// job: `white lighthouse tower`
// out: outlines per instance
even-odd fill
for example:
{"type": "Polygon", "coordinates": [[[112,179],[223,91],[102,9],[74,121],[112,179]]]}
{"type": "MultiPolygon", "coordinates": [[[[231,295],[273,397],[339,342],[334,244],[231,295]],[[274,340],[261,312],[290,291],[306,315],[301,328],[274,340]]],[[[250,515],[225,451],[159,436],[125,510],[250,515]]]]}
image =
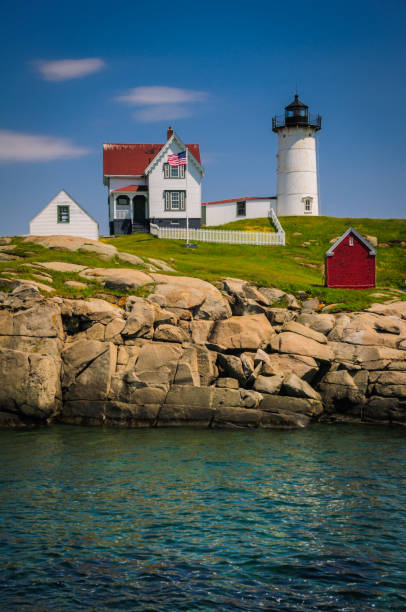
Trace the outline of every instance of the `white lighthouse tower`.
{"type": "Polygon", "coordinates": [[[285,115],[273,117],[273,131],[278,133],[277,176],[277,216],[308,215],[318,215],[318,188],[316,154],[316,132],[321,129],[321,115],[310,116],[308,107],[300,101],[296,94],[293,102],[285,107],[285,115]]]}

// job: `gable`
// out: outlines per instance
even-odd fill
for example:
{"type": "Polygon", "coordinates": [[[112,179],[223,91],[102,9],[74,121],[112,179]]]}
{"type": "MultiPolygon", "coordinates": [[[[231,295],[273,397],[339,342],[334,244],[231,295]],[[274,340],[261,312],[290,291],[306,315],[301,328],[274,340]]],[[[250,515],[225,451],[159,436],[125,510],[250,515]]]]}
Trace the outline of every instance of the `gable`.
{"type": "Polygon", "coordinates": [[[338,238],[338,239],[332,246],[325,254],[326,257],[332,257],[335,251],[345,240],[350,234],[364,247],[364,249],[368,251],[369,255],[376,256],[376,251],[370,243],[358,232],[354,228],[350,227],[343,235],[338,238]]]}
{"type": "Polygon", "coordinates": [[[40,212],[31,219],[30,224],[39,217],[46,211],[51,208],[57,208],[57,206],[62,205],[77,207],[79,209],[97,225],[97,227],[99,226],[98,222],[73,199],[65,190],[61,190],[40,212]]]}
{"type": "MultiPolygon", "coordinates": [[[[103,169],[104,175],[109,175],[116,176],[123,175],[127,176],[144,175],[147,168],[165,145],[166,144],[143,144],[103,143],[103,169]]],[[[200,152],[198,144],[188,144],[186,147],[200,165],[200,152]]]]}

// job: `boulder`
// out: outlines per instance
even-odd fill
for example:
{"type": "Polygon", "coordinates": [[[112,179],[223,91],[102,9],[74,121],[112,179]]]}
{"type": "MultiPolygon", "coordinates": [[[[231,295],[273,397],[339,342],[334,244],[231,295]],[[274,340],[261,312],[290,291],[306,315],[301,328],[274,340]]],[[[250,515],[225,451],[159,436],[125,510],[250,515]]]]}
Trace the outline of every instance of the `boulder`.
{"type": "Polygon", "coordinates": [[[2,383],[0,387],[0,406],[3,411],[16,413],[43,420],[57,412],[61,398],[60,381],[60,360],[44,355],[33,353],[27,353],[15,350],[0,348],[0,379],[2,383]]]}
{"type": "Polygon", "coordinates": [[[350,405],[358,404],[363,402],[365,398],[364,394],[360,391],[349,373],[346,370],[330,371],[326,374],[320,383],[319,388],[324,401],[328,406],[337,408],[338,407],[347,411],[350,405]]]}
{"type": "Polygon", "coordinates": [[[129,253],[121,252],[117,252],[116,255],[119,260],[130,264],[135,265],[141,266],[145,264],[144,260],[137,256],[129,253]]]}
{"type": "MultiPolygon", "coordinates": [[[[116,305],[99,298],[90,298],[88,299],[63,299],[61,306],[60,304],[61,313],[67,323],[67,327],[73,330],[77,321],[98,322],[106,324],[118,318],[123,320],[123,312],[121,308],[116,305]]],[[[80,325],[77,325],[79,331],[80,325]]]]}
{"type": "Polygon", "coordinates": [[[286,294],[284,291],[275,288],[267,287],[260,287],[258,290],[261,295],[265,298],[267,305],[271,305],[275,303],[280,301],[285,298],[286,294]]]}
{"type": "Polygon", "coordinates": [[[159,259],[152,258],[148,258],[148,261],[152,263],[153,265],[162,270],[168,272],[175,272],[174,268],[172,267],[164,261],[159,259]]]}
{"type": "Polygon", "coordinates": [[[319,333],[326,335],[334,328],[335,324],[335,320],[334,315],[324,314],[301,313],[296,320],[298,323],[307,326],[319,333]]]}
{"type": "Polygon", "coordinates": [[[124,328],[121,333],[125,337],[139,337],[144,336],[151,331],[151,335],[155,319],[155,309],[153,304],[142,298],[134,298],[131,306],[131,310],[124,328]]]}
{"type": "Polygon", "coordinates": [[[263,364],[262,373],[265,375],[281,374],[288,375],[293,372],[306,381],[311,382],[319,369],[317,362],[311,357],[298,355],[273,353],[268,356],[269,360],[263,364]]]}
{"type": "Polygon", "coordinates": [[[193,342],[197,344],[204,345],[208,342],[208,339],[210,335],[214,325],[213,321],[198,320],[198,321],[195,320],[191,322],[191,335],[193,342]]]}
{"type": "Polygon", "coordinates": [[[65,281],[65,285],[72,288],[77,289],[83,289],[89,286],[85,283],[77,281],[67,280],[69,281],[65,281]]]}
{"type": "Polygon", "coordinates": [[[293,319],[295,315],[295,313],[285,308],[278,308],[274,307],[268,309],[266,315],[271,324],[278,329],[287,322],[293,319]]]}
{"type": "Polygon", "coordinates": [[[64,396],[66,400],[103,400],[107,398],[110,390],[111,378],[115,371],[117,352],[116,346],[109,342],[100,342],[93,340],[80,340],[67,346],[62,354],[64,374],[62,384],[66,390],[64,396]]]}
{"type": "Polygon", "coordinates": [[[217,387],[221,388],[234,389],[238,389],[239,385],[238,380],[237,380],[233,378],[229,378],[225,377],[226,378],[218,378],[215,383],[217,387]]]}
{"type": "Polygon", "coordinates": [[[272,339],[271,344],[272,349],[277,352],[311,357],[324,362],[328,362],[332,360],[334,355],[330,347],[302,334],[295,333],[288,331],[284,331],[272,339]]]}
{"type": "Polygon", "coordinates": [[[383,304],[379,303],[370,305],[372,306],[368,308],[367,307],[366,311],[381,315],[395,316],[402,319],[406,319],[406,301],[397,301],[387,304],[383,304]]]}
{"type": "Polygon", "coordinates": [[[28,336],[42,338],[46,337],[51,338],[53,337],[62,338],[64,334],[62,324],[60,308],[55,304],[49,302],[45,303],[37,303],[30,308],[13,312],[7,309],[0,310],[0,335],[28,336]]]}
{"type": "Polygon", "coordinates": [[[400,402],[395,398],[371,396],[367,400],[365,404],[362,408],[362,420],[369,422],[383,423],[387,423],[391,422],[394,415],[397,411],[400,402]]]}
{"type": "Polygon", "coordinates": [[[38,244],[47,248],[57,250],[65,250],[74,251],[81,250],[87,252],[93,252],[105,258],[113,258],[117,253],[116,247],[91,239],[74,236],[53,235],[51,236],[30,236],[25,237],[23,241],[38,244]]]}
{"type": "Polygon", "coordinates": [[[166,325],[164,324],[159,326],[155,329],[154,336],[154,340],[158,341],[167,342],[172,342],[181,343],[186,342],[190,339],[181,327],[172,325],[166,325]]]}
{"type": "Polygon", "coordinates": [[[369,376],[371,383],[374,383],[374,395],[389,397],[406,398],[406,371],[402,371],[398,372],[394,371],[387,371],[383,372],[375,372],[369,376]]]}
{"type": "Polygon", "coordinates": [[[104,423],[107,425],[112,426],[136,428],[145,427],[151,427],[156,423],[160,408],[160,404],[147,404],[139,405],[113,401],[105,402],[104,423]]]}
{"type": "Polygon", "coordinates": [[[189,277],[168,276],[154,273],[150,275],[156,284],[154,294],[159,295],[164,299],[164,305],[168,307],[180,308],[188,310],[200,307],[206,299],[210,297],[220,302],[228,305],[225,299],[215,287],[209,283],[200,279],[189,277]]]}
{"type": "Polygon", "coordinates": [[[246,408],[253,409],[258,407],[263,398],[262,394],[256,391],[243,389],[240,389],[240,393],[242,405],[246,408]]]}
{"type": "Polygon", "coordinates": [[[327,340],[323,334],[316,331],[297,322],[293,321],[289,321],[283,326],[282,331],[285,332],[290,332],[298,334],[315,341],[321,344],[327,344],[327,340]]]}
{"type": "Polygon", "coordinates": [[[259,424],[261,416],[261,412],[259,410],[225,406],[219,406],[214,414],[214,418],[210,426],[215,429],[222,428],[238,429],[241,428],[257,428],[259,424]]]}
{"type": "Polygon", "coordinates": [[[212,404],[215,409],[221,406],[236,407],[241,406],[241,398],[239,390],[226,388],[222,388],[214,387],[212,390],[212,404]]]}
{"type": "Polygon", "coordinates": [[[261,416],[259,425],[261,428],[272,429],[298,429],[307,427],[311,422],[311,418],[303,414],[287,411],[261,411],[261,416]]]}
{"type": "Polygon", "coordinates": [[[176,372],[179,360],[183,354],[183,350],[179,344],[175,344],[156,342],[150,342],[145,344],[141,347],[135,369],[137,375],[142,372],[149,372],[153,373],[157,376],[162,368],[168,369],[169,373],[169,382],[172,383],[176,372]]]}
{"type": "Polygon", "coordinates": [[[55,271],[60,272],[73,272],[78,273],[87,268],[86,266],[71,263],[67,262],[52,261],[50,262],[41,262],[36,265],[46,269],[55,271]]]}
{"type": "Polygon", "coordinates": [[[198,358],[196,349],[192,345],[184,349],[183,354],[179,360],[178,363],[174,380],[174,385],[184,385],[200,387],[200,380],[198,358]]]}
{"type": "Polygon", "coordinates": [[[204,301],[197,310],[194,315],[194,319],[199,319],[215,321],[229,318],[232,314],[231,309],[227,301],[223,299],[220,300],[216,297],[209,295],[204,301]]]}
{"type": "Polygon", "coordinates": [[[259,315],[246,316],[238,317],[234,316],[224,321],[216,321],[209,337],[209,343],[216,350],[225,351],[238,349],[243,351],[256,350],[262,345],[268,345],[275,333],[266,317],[262,314],[259,315]]]}
{"type": "Polygon", "coordinates": [[[234,355],[224,355],[219,352],[217,359],[218,366],[220,371],[224,373],[226,377],[236,379],[242,387],[244,384],[246,379],[240,358],[234,355]]]}
{"type": "Polygon", "coordinates": [[[79,273],[82,278],[96,280],[101,283],[107,288],[111,289],[126,290],[137,289],[138,287],[147,285],[153,283],[152,277],[142,271],[128,268],[89,268],[79,273]]]}
{"type": "Polygon", "coordinates": [[[167,394],[165,402],[160,411],[157,422],[158,427],[167,426],[201,426],[208,427],[212,421],[214,410],[212,407],[212,396],[213,388],[209,387],[200,388],[174,385],[167,394]]]}
{"type": "Polygon", "coordinates": [[[197,345],[193,348],[195,348],[197,359],[198,367],[198,371],[200,378],[200,382],[201,386],[209,386],[214,380],[216,376],[217,372],[216,362],[217,358],[217,353],[209,351],[206,347],[197,345]]]}
{"type": "Polygon", "coordinates": [[[295,374],[291,373],[284,379],[283,384],[283,393],[288,396],[295,397],[307,398],[316,400],[320,401],[321,399],[320,394],[313,389],[308,383],[300,378],[295,374]]]}
{"type": "Polygon", "coordinates": [[[310,298],[306,300],[303,301],[302,306],[302,313],[311,313],[317,311],[320,305],[320,300],[316,297],[314,298],[310,298]]]}
{"type": "Polygon", "coordinates": [[[277,395],[281,389],[283,381],[284,380],[283,375],[265,376],[259,375],[254,384],[254,389],[258,392],[266,394],[277,395]]]}
{"type": "Polygon", "coordinates": [[[307,398],[290,397],[270,395],[264,397],[259,406],[260,410],[268,412],[281,413],[295,413],[304,415],[312,418],[317,417],[323,412],[323,407],[321,401],[307,398]]]}

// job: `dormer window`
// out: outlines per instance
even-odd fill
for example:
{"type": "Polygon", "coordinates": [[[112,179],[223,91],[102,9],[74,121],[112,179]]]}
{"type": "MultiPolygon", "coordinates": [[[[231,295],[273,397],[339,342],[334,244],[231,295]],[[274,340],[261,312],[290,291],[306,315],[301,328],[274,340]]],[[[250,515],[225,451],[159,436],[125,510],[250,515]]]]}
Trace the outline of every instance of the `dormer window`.
{"type": "Polygon", "coordinates": [[[164,179],[178,178],[182,179],[185,178],[185,167],[184,165],[176,166],[170,166],[169,163],[164,163],[164,179]]]}

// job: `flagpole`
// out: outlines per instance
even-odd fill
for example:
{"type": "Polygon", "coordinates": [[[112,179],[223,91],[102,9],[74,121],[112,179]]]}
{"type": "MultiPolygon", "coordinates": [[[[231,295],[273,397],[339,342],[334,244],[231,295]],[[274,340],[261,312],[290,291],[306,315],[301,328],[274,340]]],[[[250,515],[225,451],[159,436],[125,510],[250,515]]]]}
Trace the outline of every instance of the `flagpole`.
{"type": "Polygon", "coordinates": [[[186,174],[186,183],[185,181],[186,187],[185,201],[186,217],[186,245],[189,246],[189,225],[188,204],[188,192],[187,188],[188,184],[188,150],[186,146],[186,166],[185,170],[186,174]]]}

